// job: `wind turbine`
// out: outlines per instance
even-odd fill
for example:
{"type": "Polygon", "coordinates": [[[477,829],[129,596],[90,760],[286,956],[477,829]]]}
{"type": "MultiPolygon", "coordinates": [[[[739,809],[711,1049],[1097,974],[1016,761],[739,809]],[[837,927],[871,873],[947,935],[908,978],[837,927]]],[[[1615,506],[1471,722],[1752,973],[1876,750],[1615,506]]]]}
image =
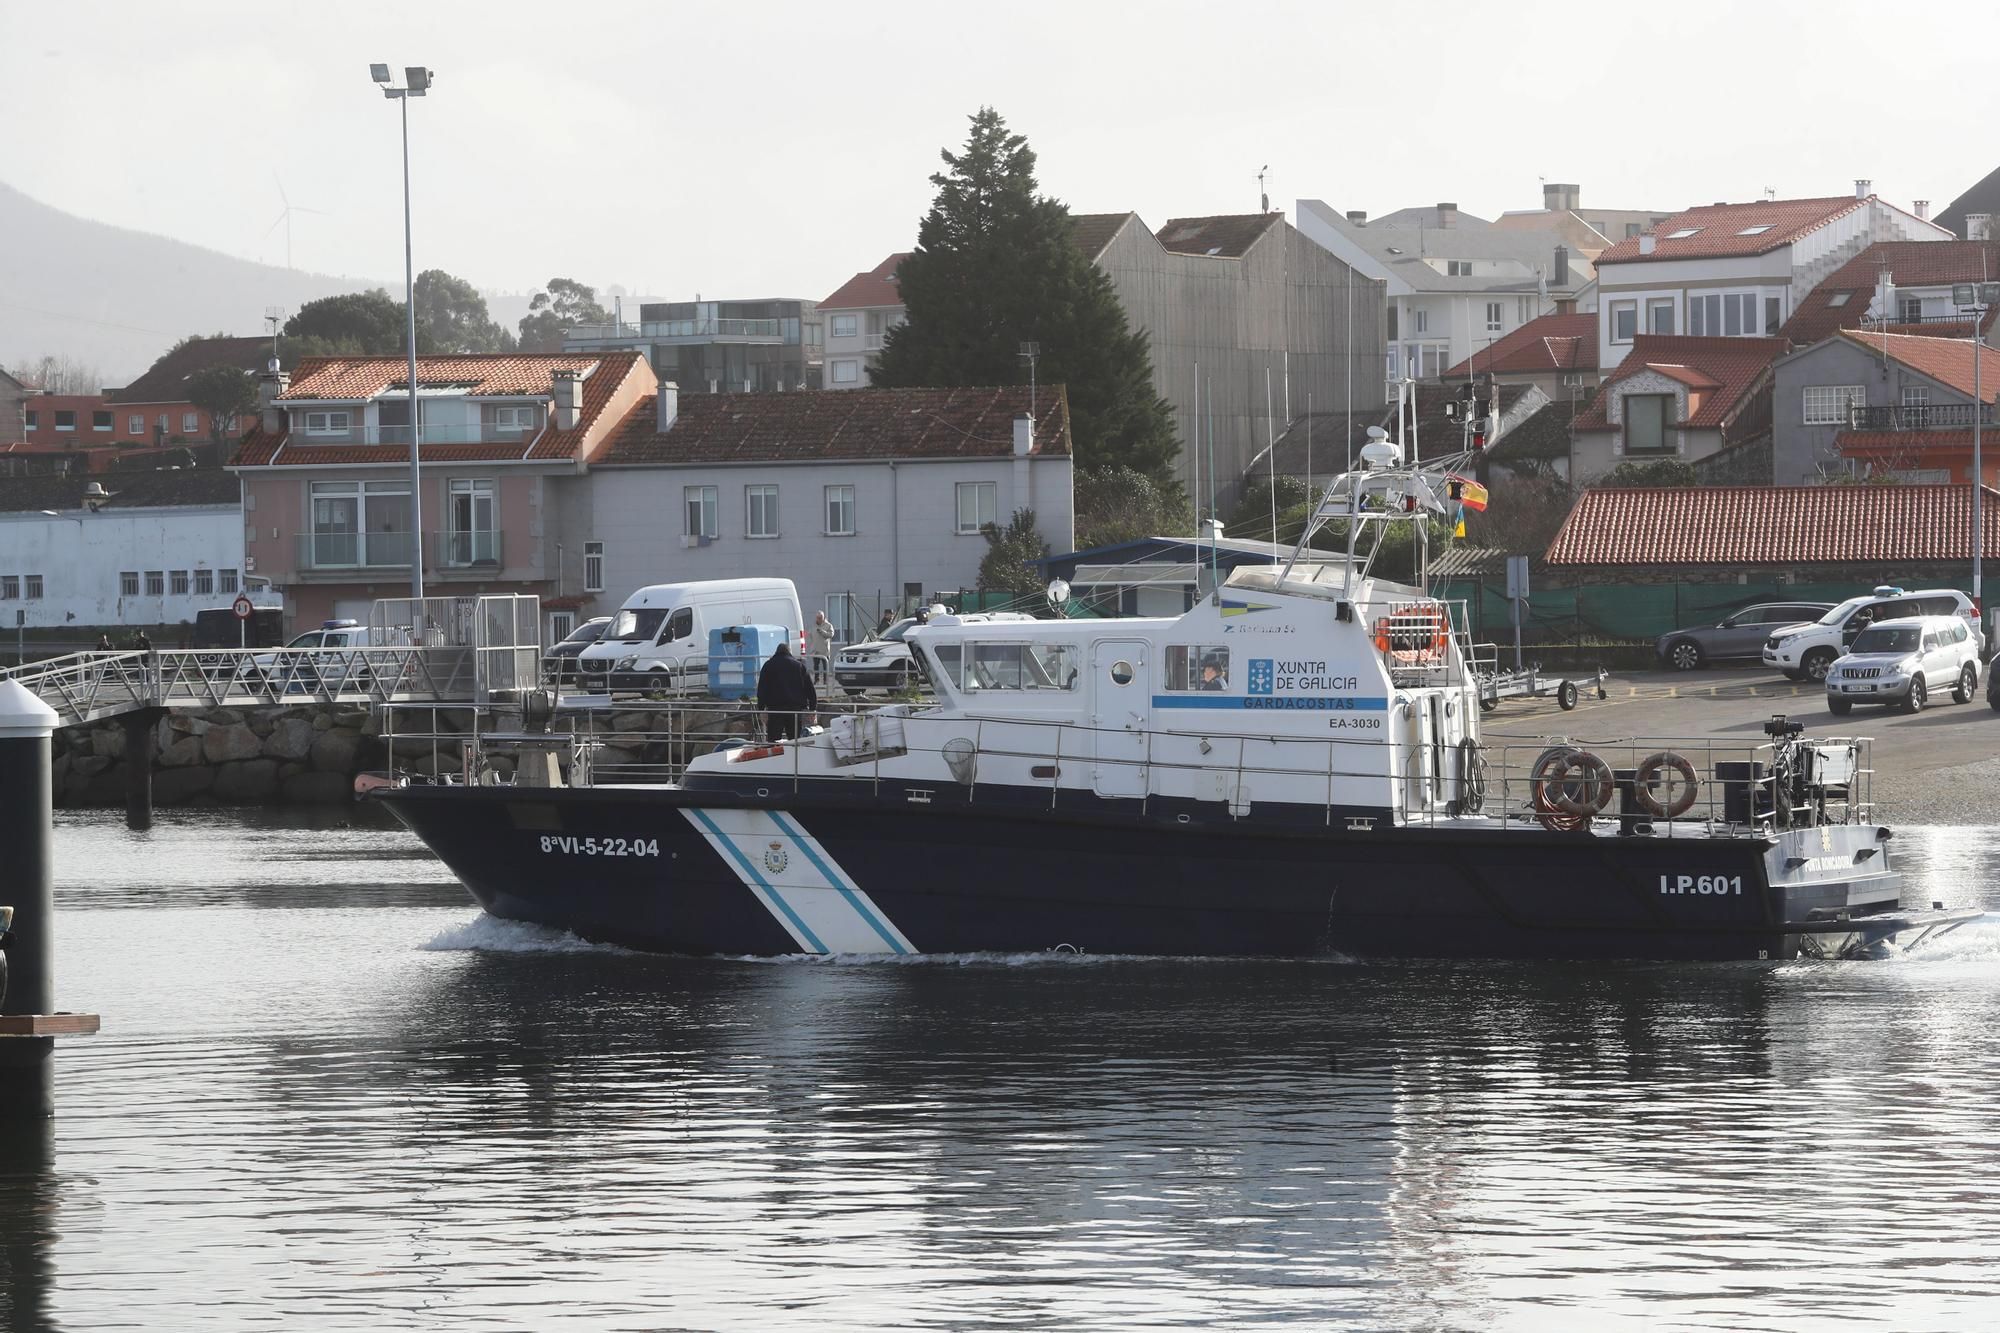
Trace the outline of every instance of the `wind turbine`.
{"type": "Polygon", "coordinates": [[[286,266],[288,270],[293,270],[291,240],[292,242],[291,219],[294,213],[304,213],[325,216],[324,211],[302,206],[291,206],[282,185],[282,181],[274,173],[274,180],[284,206],[283,210],[265,234],[265,241],[281,225],[285,227],[286,245],[286,266]]]}

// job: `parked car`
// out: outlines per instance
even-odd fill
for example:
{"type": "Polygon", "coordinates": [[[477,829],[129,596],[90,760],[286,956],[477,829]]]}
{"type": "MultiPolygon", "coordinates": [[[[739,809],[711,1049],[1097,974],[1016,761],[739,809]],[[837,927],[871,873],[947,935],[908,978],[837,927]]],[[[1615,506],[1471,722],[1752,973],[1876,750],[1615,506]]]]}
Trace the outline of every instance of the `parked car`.
{"type": "Polygon", "coordinates": [[[1694,670],[1716,660],[1759,657],[1766,641],[1783,628],[1817,620],[1833,608],[1831,603],[1777,602],[1757,604],[1742,608],[1713,626],[1680,629],[1658,637],[1655,648],[1659,661],[1678,670],[1694,670]]]}
{"type": "Polygon", "coordinates": [[[371,662],[372,655],[357,651],[377,646],[407,647],[408,629],[400,630],[398,640],[386,645],[374,643],[369,628],[352,619],[325,620],[318,628],[297,635],[278,652],[260,653],[240,664],[237,677],[261,690],[285,693],[314,691],[323,687],[336,690],[368,688],[377,667],[387,667],[392,676],[397,666],[386,662],[371,662]]]}
{"type": "Polygon", "coordinates": [[[578,660],[583,651],[599,641],[613,620],[609,615],[589,619],[578,625],[564,639],[544,651],[544,671],[551,683],[558,686],[579,684],[578,660]]]}
{"type": "Polygon", "coordinates": [[[1954,702],[1969,703],[1978,691],[1980,668],[1977,631],[1956,615],[1911,617],[1875,622],[1857,634],[1848,653],[1838,659],[1825,676],[1829,710],[1836,715],[1848,714],[1855,704],[1888,704],[1920,712],[1932,692],[1950,690],[1954,702]]]}
{"type": "Polygon", "coordinates": [[[1761,658],[1765,664],[1779,668],[1788,678],[1822,680],[1836,659],[1848,651],[1857,636],[1871,623],[1920,616],[1953,616],[1963,621],[1973,632],[1975,649],[1978,645],[1979,622],[1969,597],[1954,589],[1931,589],[1912,592],[1886,585],[1838,604],[1815,622],[1778,631],[1767,640],[1761,658]]]}
{"type": "MultiPolygon", "coordinates": [[[[875,638],[840,650],[836,655],[834,670],[836,683],[850,695],[858,695],[871,688],[900,690],[917,682],[920,672],[903,637],[921,622],[915,617],[906,617],[897,621],[875,638]]],[[[957,618],[963,623],[1029,621],[1035,618],[1022,612],[968,613],[957,618]]]]}

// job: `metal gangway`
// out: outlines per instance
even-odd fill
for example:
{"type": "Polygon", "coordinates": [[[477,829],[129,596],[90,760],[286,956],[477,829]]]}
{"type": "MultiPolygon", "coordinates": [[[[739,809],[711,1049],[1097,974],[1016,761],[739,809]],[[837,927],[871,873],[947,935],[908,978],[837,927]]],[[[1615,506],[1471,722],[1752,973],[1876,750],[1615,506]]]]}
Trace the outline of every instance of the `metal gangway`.
{"type": "Polygon", "coordinates": [[[25,664],[4,674],[35,692],[67,727],[145,710],[332,704],[372,706],[419,703],[476,705],[540,684],[539,597],[509,594],[468,598],[384,599],[373,604],[364,643],[343,647],[129,650],[75,653],[25,664]]]}

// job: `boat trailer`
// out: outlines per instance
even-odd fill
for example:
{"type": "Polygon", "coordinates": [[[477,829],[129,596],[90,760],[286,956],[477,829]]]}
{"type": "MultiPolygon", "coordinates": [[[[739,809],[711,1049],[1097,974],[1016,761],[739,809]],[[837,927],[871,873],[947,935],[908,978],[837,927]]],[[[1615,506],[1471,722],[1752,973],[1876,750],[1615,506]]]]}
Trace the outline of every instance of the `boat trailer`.
{"type": "Polygon", "coordinates": [[[1601,667],[1592,675],[1576,677],[1546,674],[1536,665],[1513,671],[1491,671],[1479,673],[1476,678],[1479,706],[1483,712],[1492,712],[1503,698],[1546,698],[1553,695],[1562,711],[1574,710],[1586,685],[1593,689],[1596,698],[1602,700],[1608,696],[1604,685],[1609,673],[1601,667]]]}

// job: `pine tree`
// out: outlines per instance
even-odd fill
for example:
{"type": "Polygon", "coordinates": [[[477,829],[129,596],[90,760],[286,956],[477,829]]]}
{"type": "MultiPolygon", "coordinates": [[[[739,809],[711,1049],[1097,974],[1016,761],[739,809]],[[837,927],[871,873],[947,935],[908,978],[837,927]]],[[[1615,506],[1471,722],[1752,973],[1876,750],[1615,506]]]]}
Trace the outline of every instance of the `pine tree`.
{"type": "Polygon", "coordinates": [[[1148,338],[1131,329],[1108,277],[1071,242],[1068,207],[1038,192],[1033,152],[990,106],[973,117],[964,151],[940,153],[948,169],[930,177],[938,192],[920,227],[918,245],[897,272],[908,321],[889,332],[872,381],[884,387],[1025,384],[1030,369],[1019,354],[1022,342],[1039,343],[1036,376],[1041,383],[1066,385],[1077,465],[1083,469],[1128,467],[1171,487],[1179,449],[1169,406],[1153,389],[1148,338]]]}

